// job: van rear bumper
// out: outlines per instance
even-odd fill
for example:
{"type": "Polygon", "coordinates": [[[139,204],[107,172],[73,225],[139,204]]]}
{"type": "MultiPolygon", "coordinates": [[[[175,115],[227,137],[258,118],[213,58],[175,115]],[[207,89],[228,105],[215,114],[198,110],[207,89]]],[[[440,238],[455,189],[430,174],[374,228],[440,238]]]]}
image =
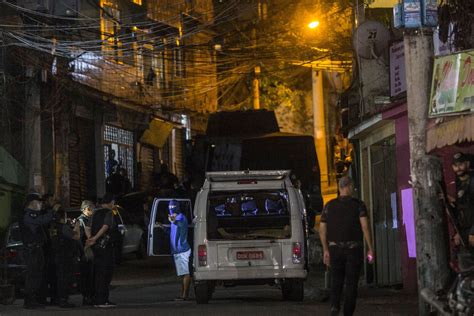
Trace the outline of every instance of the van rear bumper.
{"type": "Polygon", "coordinates": [[[193,279],[197,281],[216,280],[229,280],[252,279],[281,279],[292,278],[305,279],[307,275],[307,271],[304,269],[269,270],[261,269],[234,269],[230,270],[194,271],[193,279]]]}

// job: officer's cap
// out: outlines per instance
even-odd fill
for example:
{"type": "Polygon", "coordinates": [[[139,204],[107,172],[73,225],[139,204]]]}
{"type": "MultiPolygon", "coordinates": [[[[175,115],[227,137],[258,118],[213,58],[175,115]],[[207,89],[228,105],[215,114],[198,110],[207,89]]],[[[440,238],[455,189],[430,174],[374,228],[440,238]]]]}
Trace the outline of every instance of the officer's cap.
{"type": "Polygon", "coordinates": [[[461,152],[458,152],[453,155],[452,163],[454,164],[457,163],[461,163],[465,162],[469,160],[466,154],[465,154],[461,152]]]}
{"type": "Polygon", "coordinates": [[[25,204],[27,205],[33,201],[38,201],[42,202],[43,200],[39,194],[37,193],[31,193],[26,196],[25,204]]]}

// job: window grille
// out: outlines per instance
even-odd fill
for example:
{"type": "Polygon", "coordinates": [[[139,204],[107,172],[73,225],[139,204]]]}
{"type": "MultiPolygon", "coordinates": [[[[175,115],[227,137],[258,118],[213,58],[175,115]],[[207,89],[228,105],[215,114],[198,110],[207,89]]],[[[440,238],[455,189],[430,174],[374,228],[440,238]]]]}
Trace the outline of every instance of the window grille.
{"type": "Polygon", "coordinates": [[[103,137],[104,143],[104,155],[105,177],[106,178],[110,175],[107,166],[107,161],[111,150],[115,151],[115,159],[118,163],[118,168],[126,168],[130,182],[134,187],[134,136],[133,132],[105,124],[103,137]]]}

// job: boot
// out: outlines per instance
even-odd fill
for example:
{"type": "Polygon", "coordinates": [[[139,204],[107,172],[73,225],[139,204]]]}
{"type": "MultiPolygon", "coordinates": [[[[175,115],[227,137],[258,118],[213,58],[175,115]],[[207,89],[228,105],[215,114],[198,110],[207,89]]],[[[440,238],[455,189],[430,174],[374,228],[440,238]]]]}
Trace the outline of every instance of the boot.
{"type": "Polygon", "coordinates": [[[85,296],[84,298],[83,296],[82,305],[85,306],[91,306],[93,305],[93,301],[91,297],[89,297],[85,296]]]}
{"type": "Polygon", "coordinates": [[[76,305],[67,301],[69,300],[61,300],[59,304],[59,307],[64,308],[74,308],[75,306],[76,305]]]}

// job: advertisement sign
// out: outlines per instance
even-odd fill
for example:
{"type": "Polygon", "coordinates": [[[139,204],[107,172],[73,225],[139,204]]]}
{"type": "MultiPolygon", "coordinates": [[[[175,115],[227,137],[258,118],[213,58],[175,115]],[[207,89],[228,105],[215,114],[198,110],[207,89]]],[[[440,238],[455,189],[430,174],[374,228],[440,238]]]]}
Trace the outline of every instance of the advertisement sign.
{"type": "Polygon", "coordinates": [[[405,65],[404,42],[397,42],[390,47],[390,96],[393,97],[398,95],[401,93],[406,92],[406,82],[405,65]]]}
{"type": "Polygon", "coordinates": [[[474,51],[435,58],[431,91],[429,109],[429,116],[435,116],[455,114],[461,112],[474,110],[474,66],[473,68],[474,51]]]}

